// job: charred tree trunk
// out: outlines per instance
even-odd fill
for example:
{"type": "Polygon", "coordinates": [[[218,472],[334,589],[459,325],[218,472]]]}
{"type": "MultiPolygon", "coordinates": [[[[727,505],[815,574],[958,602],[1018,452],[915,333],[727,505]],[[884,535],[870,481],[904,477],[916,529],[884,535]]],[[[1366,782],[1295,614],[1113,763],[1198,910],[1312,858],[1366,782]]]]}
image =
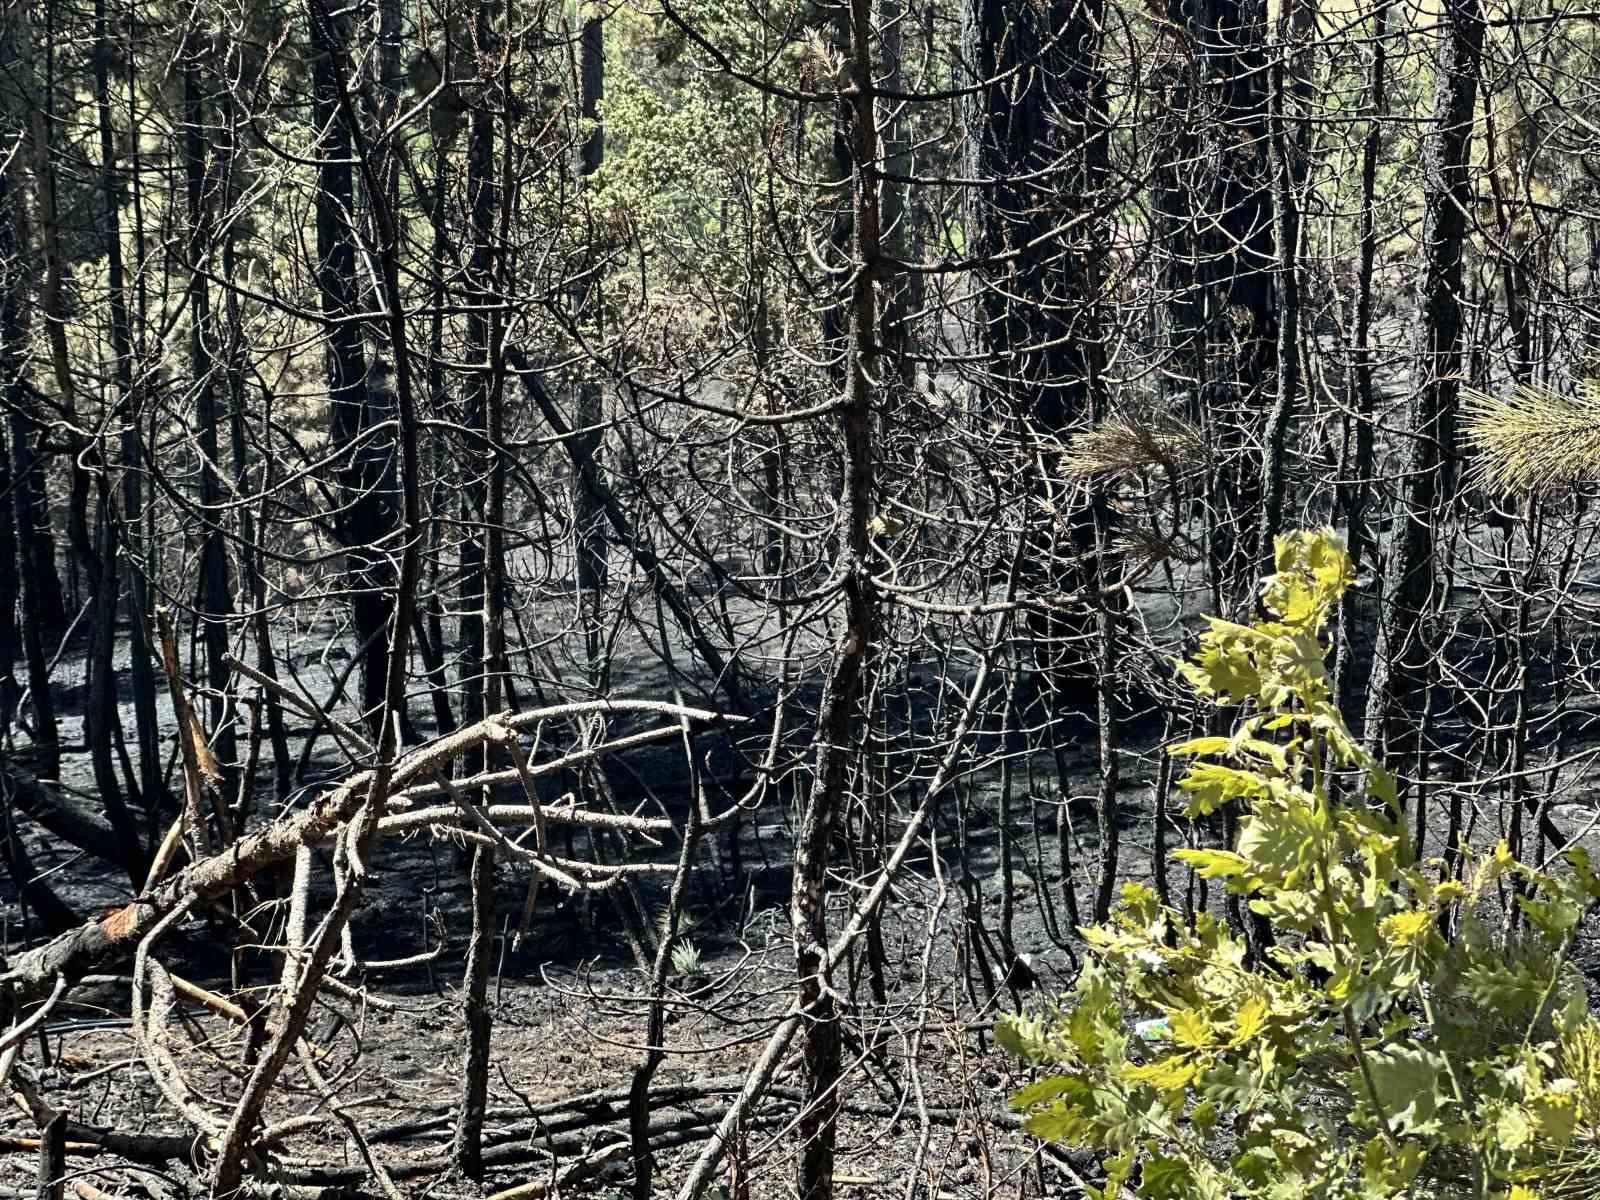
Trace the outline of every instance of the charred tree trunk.
{"type": "MultiPolygon", "coordinates": [[[[1356,406],[1353,456],[1347,453],[1340,498],[1346,521],[1352,570],[1357,573],[1377,549],[1367,520],[1375,467],[1374,422],[1376,392],[1374,381],[1373,313],[1374,279],[1378,241],[1376,216],[1378,160],[1382,142],[1382,122],[1387,113],[1387,54],[1388,0],[1381,0],[1373,16],[1373,56],[1368,77],[1367,102],[1371,112],[1362,148],[1358,262],[1354,306],[1350,373],[1356,406]]],[[[1341,601],[1335,668],[1337,696],[1343,710],[1353,721],[1356,707],[1355,676],[1351,669],[1352,645],[1358,619],[1356,588],[1348,589],[1341,601]]]]}
{"type": "MultiPolygon", "coordinates": [[[[1104,416],[1107,400],[1104,376],[1106,318],[1100,296],[1102,273],[1109,254],[1106,220],[1095,209],[1105,201],[1109,151],[1105,80],[1100,61],[1101,0],[1022,3],[1015,0],[974,0],[965,11],[967,52],[982,80],[967,113],[967,175],[978,181],[971,194],[974,257],[979,260],[978,341],[988,355],[985,384],[990,400],[1023,430],[1024,444],[1039,439],[1045,459],[1052,448],[1104,416]]],[[[1047,501],[1034,559],[1049,564],[1034,586],[1056,592],[1091,591],[1104,584],[1118,569],[1098,532],[1109,527],[1111,511],[1099,488],[1062,497],[1049,475],[1029,468],[1032,487],[1047,501]]],[[[1044,668],[1052,686],[1095,678],[1099,621],[1092,604],[1076,613],[1035,622],[1044,668]]]]}
{"type": "MultiPolygon", "coordinates": [[[[968,55],[983,81],[968,106],[967,173],[977,182],[972,193],[973,250],[979,262],[979,342],[987,353],[986,386],[990,398],[1041,452],[1027,455],[1033,464],[1049,462],[1050,451],[1103,418],[1109,405],[1104,374],[1108,320],[1100,293],[1110,249],[1104,206],[1110,170],[1106,83],[1101,61],[1103,5],[1097,0],[1022,3],[1015,0],[975,0],[965,11],[968,55]]],[[[1062,718],[1073,685],[1093,685],[1100,728],[1101,778],[1098,821],[1102,867],[1095,909],[1113,884],[1119,852],[1116,814],[1118,711],[1112,699],[1119,595],[1095,598],[1120,572],[1108,535],[1113,523],[1107,495],[1099,485],[1061,495],[1059,482],[1033,465],[1026,472],[1039,500],[1040,527],[1028,559],[1049,565],[1032,583],[1040,590],[1089,596],[1075,612],[1034,618],[1035,655],[1056,715],[1062,718]]]]}
{"type": "MultiPolygon", "coordinates": [[[[42,55],[33,46],[26,5],[14,9],[21,73],[35,89],[28,111],[42,264],[38,300],[56,394],[47,402],[64,420],[50,423],[61,431],[50,438],[62,456],[68,486],[66,533],[87,584],[87,693],[84,709],[84,731],[95,782],[108,819],[128,846],[138,847],[137,833],[128,814],[113,757],[118,736],[113,657],[118,575],[114,567],[113,524],[98,442],[79,433],[77,386],[68,334],[67,270],[60,197],[61,183],[56,142],[58,138],[56,48],[62,30],[53,9],[47,10],[42,55]]],[[[131,871],[135,885],[142,883],[142,874],[136,866],[131,871]]]]}
{"type": "MultiPolygon", "coordinates": [[[[979,182],[972,191],[973,249],[982,289],[978,315],[980,343],[990,356],[986,384],[992,400],[1048,440],[1064,438],[1098,418],[1104,407],[1104,334],[1099,273],[1108,254],[1105,221],[1092,213],[1107,183],[1106,81],[1100,68],[1100,2],[1055,0],[1045,6],[1007,0],[976,0],[966,12],[968,52],[982,80],[968,111],[968,174],[979,182]]],[[[1105,516],[1103,500],[1094,497],[1073,504],[1068,520],[1070,548],[1054,571],[1053,585],[1069,590],[1097,576],[1096,518],[1105,516]]]]}
{"type": "Polygon", "coordinates": [[[217,183],[207,148],[212,136],[203,61],[206,51],[198,34],[191,36],[183,51],[183,151],[189,232],[190,365],[196,397],[197,440],[202,460],[199,466],[202,535],[200,595],[197,610],[206,657],[207,725],[225,770],[232,772],[238,762],[232,710],[227,697],[229,673],[225,663],[233,605],[227,551],[220,506],[222,495],[217,376],[214,354],[218,341],[208,282],[211,271],[207,260],[215,240],[213,191],[217,183]]]}
{"type": "MultiPolygon", "coordinates": [[[[485,624],[489,478],[495,453],[487,435],[492,379],[490,318],[486,311],[493,293],[494,219],[497,201],[495,166],[495,118],[485,96],[472,109],[467,157],[466,187],[471,249],[466,278],[472,309],[467,318],[467,356],[474,367],[464,386],[463,425],[466,452],[463,457],[461,565],[459,639],[463,723],[470,725],[485,716],[485,624]]],[[[486,52],[492,14],[489,4],[479,5],[475,34],[479,55],[486,52]]],[[[485,769],[486,758],[481,753],[463,766],[471,774],[485,769]]]]}
{"type": "Polygon", "coordinates": [[[494,883],[495,852],[492,846],[480,843],[474,851],[471,873],[472,926],[463,983],[467,1044],[463,1073],[462,1109],[453,1140],[452,1155],[462,1173],[472,1179],[481,1179],[484,1171],[482,1139],[486,1110],[490,1059],[492,1014],[487,990],[493,958],[495,906],[494,883]]]}
{"type": "MultiPolygon", "coordinates": [[[[469,725],[500,706],[499,687],[486,678],[486,669],[499,667],[496,653],[502,626],[495,591],[500,587],[500,539],[496,523],[503,521],[503,475],[499,460],[501,370],[496,367],[497,322],[487,311],[493,300],[498,191],[495,170],[495,116],[487,91],[473,110],[470,124],[466,184],[472,246],[467,275],[472,307],[467,320],[467,351],[473,370],[465,388],[465,426],[469,441],[465,464],[460,633],[463,719],[469,725]]],[[[493,953],[495,858],[493,846],[477,846],[470,871],[473,923],[463,987],[468,1042],[464,1067],[461,1114],[452,1148],[457,1167],[471,1179],[483,1177],[482,1136],[487,1100],[492,1030],[488,985],[493,953]]],[[[494,10],[489,2],[478,6],[475,36],[479,61],[487,60],[494,10]]],[[[485,742],[464,764],[470,774],[490,769],[489,747],[485,742]]]]}
{"type": "Polygon", "coordinates": [[[1229,613],[1248,606],[1256,577],[1257,543],[1262,527],[1262,460],[1256,446],[1265,406],[1276,386],[1279,311],[1273,286],[1277,263],[1268,117],[1264,0],[1187,0],[1169,5],[1169,19],[1187,32],[1191,53],[1169,68],[1167,114],[1173,125],[1157,178],[1155,204],[1163,246],[1170,370],[1192,416],[1203,423],[1219,458],[1206,486],[1209,556],[1217,602],[1229,613]]]}
{"type": "Polygon", "coordinates": [[[1262,483],[1262,526],[1258,544],[1263,570],[1270,571],[1275,539],[1282,530],[1288,488],[1287,463],[1290,430],[1301,404],[1301,193],[1307,177],[1309,103],[1312,97],[1312,43],[1315,33],[1316,9],[1313,0],[1281,0],[1275,38],[1279,47],[1268,72],[1268,129],[1278,271],[1275,289],[1277,306],[1276,398],[1265,428],[1262,483]]]}
{"type": "MultiPolygon", "coordinates": [[[[405,704],[409,637],[420,569],[422,523],[418,474],[418,427],[400,279],[399,239],[395,215],[377,183],[371,153],[352,116],[344,34],[322,0],[308,0],[314,101],[319,147],[318,238],[325,306],[340,305],[347,311],[353,290],[349,275],[330,271],[329,263],[353,260],[353,231],[330,196],[350,194],[352,164],[360,164],[375,211],[376,241],[373,263],[381,282],[384,335],[395,356],[395,388],[391,398],[395,429],[387,444],[399,561],[392,593],[375,597],[380,609],[392,612],[392,624],[376,629],[386,670],[372,724],[377,737],[371,781],[342,840],[347,868],[333,904],[308,946],[296,986],[248,1079],[221,1138],[211,1179],[212,1194],[233,1197],[242,1183],[246,1155],[268,1096],[305,1030],[319,984],[355,908],[362,900],[368,876],[367,858],[397,757],[397,726],[405,704]]],[[[354,321],[331,328],[330,376],[341,399],[349,393],[340,358],[350,353],[345,334],[361,335],[354,321]]]]}
{"type": "MultiPolygon", "coordinates": [[[[33,483],[42,475],[32,445],[29,415],[36,405],[21,370],[28,339],[26,219],[23,198],[7,173],[0,170],[0,283],[0,387],[4,388],[10,461],[10,492],[1,502],[10,504],[17,539],[22,647],[26,664],[36,774],[47,779],[59,778],[59,745],[43,631],[51,625],[51,582],[54,578],[53,542],[38,529],[41,516],[33,483]],[[40,553],[48,557],[49,573],[40,570],[40,553]]],[[[5,47],[8,39],[0,32],[0,47],[5,47]]],[[[54,590],[59,601],[59,583],[54,590]]]]}
{"type": "MultiPolygon", "coordinates": [[[[121,571],[120,588],[129,635],[129,675],[132,688],[138,760],[137,794],[147,813],[157,808],[164,790],[155,703],[156,687],[145,621],[147,584],[133,552],[142,500],[139,438],[133,380],[132,324],[123,254],[120,210],[122,191],[111,102],[111,66],[117,54],[107,17],[105,0],[95,0],[94,80],[100,155],[100,180],[106,250],[111,343],[115,363],[116,405],[123,429],[119,449],[121,463],[120,512],[108,504],[114,524],[112,550],[102,557],[107,571],[121,571]]],[[[115,606],[100,619],[114,630],[115,606]]],[[[125,52],[131,71],[132,53],[125,52]]]]}
{"type": "Polygon", "coordinates": [[[879,153],[872,53],[872,0],[850,0],[844,61],[850,88],[841,91],[839,125],[850,135],[854,274],[851,291],[847,381],[841,418],[844,456],[839,538],[844,597],[843,625],[835,645],[818,720],[816,773],[796,838],[791,917],[796,951],[798,1003],[802,1016],[804,1108],[796,1126],[801,1145],[796,1186],[801,1200],[830,1200],[834,1193],[834,1160],[841,1051],[840,1015],[831,980],[826,977],[828,876],[835,829],[851,801],[851,767],[861,741],[866,677],[877,623],[878,598],[871,574],[869,530],[874,496],[873,404],[878,367],[878,277],[881,273],[879,153]]]}
{"type": "MultiPolygon", "coordinates": [[[[386,364],[374,363],[370,379],[362,327],[350,318],[359,311],[356,232],[349,215],[355,211],[355,182],[352,169],[353,135],[331,62],[345,53],[347,15],[314,14],[311,24],[313,107],[318,152],[316,212],[318,260],[317,276],[328,340],[327,359],[331,442],[343,454],[337,472],[340,505],[334,517],[335,532],[345,552],[362,680],[361,705],[370,725],[384,706],[395,583],[394,557],[400,521],[393,436],[365,436],[374,425],[394,419],[394,397],[386,364]]],[[[408,641],[409,629],[394,633],[395,640],[408,641]]]]}
{"type": "MultiPolygon", "coordinates": [[[[10,751],[13,726],[21,696],[21,686],[15,678],[16,666],[23,653],[16,609],[18,598],[17,538],[14,506],[0,502],[0,749],[10,751]]],[[[0,495],[9,495],[12,481],[9,443],[4,424],[0,422],[0,495]]],[[[0,356],[0,371],[8,365],[0,356]]],[[[1,196],[4,183],[0,183],[1,196]]]]}
{"type": "MultiPolygon", "coordinates": [[[[592,685],[599,685],[601,645],[601,609],[609,573],[605,515],[596,495],[578,479],[574,479],[575,573],[592,685]]],[[[598,9],[585,11],[579,39],[579,115],[581,123],[580,176],[586,178],[595,174],[603,163],[605,136],[601,110],[605,78],[605,41],[603,17],[598,9]]],[[[575,391],[574,418],[578,455],[601,471],[605,455],[603,391],[596,379],[582,378],[575,391]]],[[[599,325],[597,307],[600,291],[589,273],[597,268],[595,255],[585,263],[575,298],[576,318],[581,322],[599,325]]]]}
{"type": "MultiPolygon", "coordinates": [[[[437,733],[444,734],[456,728],[444,653],[445,646],[443,610],[441,599],[445,531],[451,506],[450,468],[453,457],[444,439],[434,438],[428,443],[433,460],[430,475],[429,561],[430,585],[422,617],[427,637],[418,639],[430,682],[430,697],[437,733]]],[[[439,139],[434,140],[433,189],[430,198],[431,249],[430,254],[430,286],[432,311],[430,315],[427,376],[429,397],[435,418],[448,411],[449,397],[443,364],[446,250],[446,208],[449,159],[446,145],[439,139]]]]}
{"type": "MultiPolygon", "coordinates": [[[[0,22],[0,113],[5,119],[7,144],[16,148],[7,162],[12,242],[7,255],[8,291],[13,291],[19,337],[13,346],[18,372],[25,360],[33,305],[43,308],[47,322],[59,300],[59,249],[55,242],[53,162],[49,145],[50,121],[44,110],[54,83],[38,63],[28,3],[15,3],[0,22]],[[26,183],[31,163],[39,229],[30,219],[26,183]]],[[[6,405],[10,421],[19,533],[24,570],[34,578],[24,581],[34,596],[28,621],[37,623],[42,642],[66,630],[69,608],[59,573],[47,482],[49,472],[38,444],[47,427],[43,397],[19,377],[6,405]]],[[[71,377],[58,347],[64,347],[65,329],[47,330],[51,364],[64,388],[71,389],[71,377]]],[[[70,408],[71,396],[64,393],[56,402],[70,408]]],[[[72,484],[75,493],[80,482],[74,470],[72,484]]]]}
{"type": "Polygon", "coordinates": [[[1432,678],[1433,666],[1422,628],[1434,601],[1438,525],[1449,498],[1454,429],[1462,360],[1462,281],[1468,214],[1473,204],[1471,145],[1485,25],[1480,0],[1445,0],[1443,40],[1436,65],[1435,124],[1425,145],[1425,186],[1414,388],[1407,418],[1409,439],[1399,508],[1384,584],[1383,609],[1366,714],[1366,735],[1371,743],[1385,745],[1393,761],[1404,772],[1420,748],[1421,736],[1417,710],[1432,678]]]}

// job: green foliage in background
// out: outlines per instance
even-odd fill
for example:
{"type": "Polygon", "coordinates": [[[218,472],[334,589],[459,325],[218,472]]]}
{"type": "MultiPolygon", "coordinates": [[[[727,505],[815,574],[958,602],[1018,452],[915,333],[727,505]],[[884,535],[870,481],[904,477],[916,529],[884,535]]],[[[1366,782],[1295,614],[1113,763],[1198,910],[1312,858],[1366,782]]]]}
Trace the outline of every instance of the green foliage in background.
{"type": "Polygon", "coordinates": [[[1243,898],[1272,931],[1251,946],[1207,914],[1190,927],[1143,885],[1128,885],[1111,923],[1084,931],[1092,952],[1071,996],[1043,1012],[1007,1018],[997,1032],[1002,1044],[1047,1072],[1011,1098],[1037,1137],[1097,1151],[1107,1179],[1085,1187],[1094,1198],[1375,1200],[1416,1196],[1573,1200],[1600,1195],[1600,1029],[1569,954],[1580,920],[1600,889],[1587,855],[1572,849],[1559,875],[1516,862],[1508,849],[1416,862],[1395,805],[1394,777],[1353,738],[1332,701],[1322,634],[1352,574],[1343,546],[1331,530],[1281,537],[1262,599],[1272,618],[1248,626],[1212,618],[1198,655],[1180,669],[1202,698],[1244,711],[1232,736],[1200,738],[1169,749],[1192,763],[1181,784],[1195,817],[1238,803],[1240,834],[1234,850],[1185,850],[1176,857],[1243,898]],[[1159,1017],[1154,1043],[1138,1035],[1134,1024],[1159,1017]]]}
{"type": "MultiPolygon", "coordinates": [[[[672,23],[626,6],[611,11],[607,19],[608,79],[603,109],[607,155],[594,184],[577,233],[587,237],[592,223],[608,245],[630,247],[618,262],[637,262],[643,270],[609,270],[603,279],[608,309],[645,339],[670,344],[680,358],[710,352],[764,319],[780,327],[789,298],[784,280],[768,278],[783,255],[777,239],[796,239],[809,199],[775,164],[777,116],[759,93],[699,67],[697,53],[672,23]]],[[[765,59],[760,46],[761,23],[749,9],[720,0],[695,0],[687,17],[732,55],[765,59]]],[[[794,85],[808,49],[801,41],[771,56],[776,81],[794,85]]]]}

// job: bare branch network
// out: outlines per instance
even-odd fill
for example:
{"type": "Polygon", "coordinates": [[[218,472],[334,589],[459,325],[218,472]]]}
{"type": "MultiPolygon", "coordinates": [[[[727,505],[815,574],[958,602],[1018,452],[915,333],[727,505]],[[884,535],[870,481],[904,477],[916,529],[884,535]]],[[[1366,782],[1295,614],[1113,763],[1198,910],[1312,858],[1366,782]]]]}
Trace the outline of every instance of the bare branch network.
{"type": "MultiPolygon", "coordinates": [[[[1088,1195],[1105,1164],[1026,1135],[1004,1101],[1028,1070],[993,1047],[995,1017],[1062,993],[1084,964],[1083,925],[1108,919],[1128,883],[1146,884],[1191,925],[1214,917],[1266,955],[1266,924],[1235,894],[1172,867],[1173,850],[1232,846],[1244,808],[1192,811],[1163,747],[1234,728],[1174,672],[1209,617],[1253,620],[1278,534],[1333,525],[1355,564],[1329,643],[1340,710],[1398,776],[1406,824],[1446,873],[1499,840],[1532,864],[1597,840],[1600,343],[1600,23],[1570,2],[1249,0],[618,0],[303,0],[0,0],[0,1193],[44,1196],[650,1196],[983,1198],[1088,1195]]],[[[1591,918],[1572,952],[1592,994],[1600,987],[1600,940],[1591,918]]]]}

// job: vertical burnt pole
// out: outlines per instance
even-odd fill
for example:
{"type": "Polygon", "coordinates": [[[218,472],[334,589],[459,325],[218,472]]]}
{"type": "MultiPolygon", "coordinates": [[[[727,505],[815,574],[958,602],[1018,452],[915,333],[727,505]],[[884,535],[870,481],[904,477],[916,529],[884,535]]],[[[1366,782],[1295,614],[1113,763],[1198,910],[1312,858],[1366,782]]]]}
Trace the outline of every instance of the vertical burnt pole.
{"type": "Polygon", "coordinates": [[[796,1127],[801,1144],[797,1175],[799,1200],[831,1200],[834,1193],[834,1163],[841,1055],[840,1013],[826,962],[828,879],[834,831],[852,799],[852,770],[863,735],[863,697],[879,602],[870,574],[869,534],[875,477],[873,434],[875,382],[879,375],[878,276],[882,273],[880,163],[872,57],[873,15],[871,0],[850,0],[842,34],[844,65],[839,82],[839,130],[851,146],[852,256],[849,290],[849,333],[841,426],[843,459],[838,575],[842,581],[842,625],[834,649],[818,721],[815,777],[802,814],[796,842],[791,915],[796,954],[797,1002],[801,1012],[804,1106],[796,1127]]]}
{"type": "MultiPolygon", "coordinates": [[[[1100,293],[1110,248],[1104,206],[1109,170],[1106,82],[1100,60],[1102,0],[971,0],[963,11],[966,52],[980,78],[966,103],[968,199],[976,273],[978,342],[987,356],[983,384],[987,402],[1048,450],[1099,420],[1107,405],[1104,370],[1107,318],[1100,293]]],[[[1067,592],[1095,586],[1115,570],[1098,552],[1111,511],[1102,492],[1091,491],[1060,498],[1058,481],[1031,469],[1032,485],[1063,516],[1066,537],[1058,540],[1054,523],[1040,534],[1039,558],[1051,564],[1041,587],[1067,592]]],[[[1070,620],[1048,622],[1040,632],[1057,645],[1050,656],[1079,676],[1092,672],[1094,614],[1087,611],[1070,620]]]]}
{"type": "MultiPolygon", "coordinates": [[[[608,544],[602,500],[587,483],[588,477],[579,473],[574,481],[575,573],[592,682],[599,683],[603,599],[608,579],[608,544]]],[[[605,80],[605,44],[604,17],[599,5],[587,6],[582,16],[578,48],[578,79],[580,131],[579,178],[588,179],[599,171],[604,161],[605,139],[603,108],[605,80]]],[[[587,376],[578,381],[574,397],[574,433],[577,455],[598,473],[604,461],[604,397],[599,381],[587,376]]],[[[575,295],[575,319],[598,330],[601,317],[599,306],[602,291],[592,273],[598,269],[598,255],[588,254],[575,295]]]]}
{"type": "Polygon", "coordinates": [[[233,611],[226,540],[222,528],[218,388],[219,371],[214,357],[219,331],[213,317],[209,281],[213,269],[208,260],[216,240],[214,190],[217,184],[207,149],[211,139],[205,61],[208,57],[205,34],[194,28],[187,30],[182,53],[182,141],[189,241],[188,256],[191,267],[188,286],[190,318],[189,345],[198,444],[203,461],[199,464],[200,506],[203,515],[200,594],[197,609],[206,661],[208,730],[217,738],[218,755],[227,770],[235,767],[237,754],[232,715],[226,698],[229,673],[224,661],[228,653],[228,623],[233,611]]]}
{"type": "Polygon", "coordinates": [[[1263,462],[1258,443],[1277,387],[1279,306],[1274,283],[1280,267],[1276,246],[1265,0],[1171,0],[1167,18],[1186,33],[1189,49],[1167,68],[1164,147],[1153,191],[1162,253],[1169,391],[1182,399],[1190,417],[1203,424],[1219,458],[1203,493],[1215,603],[1230,614],[1250,606],[1258,567],[1258,544],[1263,526],[1263,462]]]}
{"type": "Polygon", "coordinates": [[[326,15],[310,21],[313,105],[318,160],[315,205],[318,254],[317,278],[327,330],[326,370],[329,398],[331,443],[342,454],[336,472],[340,503],[334,517],[335,532],[344,549],[361,670],[361,704],[371,727],[385,705],[395,577],[392,555],[401,520],[395,480],[394,437],[365,437],[371,427],[394,416],[388,364],[376,364],[370,376],[362,324],[350,318],[360,311],[356,232],[350,217],[355,210],[354,146],[347,105],[343,104],[335,62],[346,50],[348,15],[326,15]]]}
{"type": "MultiPolygon", "coordinates": [[[[0,502],[11,506],[17,558],[15,568],[18,584],[20,647],[24,656],[33,722],[34,770],[43,779],[59,778],[60,752],[44,635],[63,626],[64,608],[44,487],[44,465],[35,447],[37,398],[23,376],[31,334],[32,299],[37,272],[22,171],[0,171],[0,389],[3,393],[11,482],[0,502]]],[[[21,85],[32,73],[25,12],[5,12],[0,20],[0,131],[11,145],[26,137],[30,99],[21,85]]]]}
{"type": "Polygon", "coordinates": [[[1419,709],[1434,672],[1430,652],[1422,635],[1424,621],[1435,600],[1438,528],[1449,494],[1454,462],[1454,434],[1462,365],[1462,284],[1468,217],[1473,201],[1471,149],[1485,26],[1480,0],[1444,0],[1442,40],[1437,57],[1434,126],[1425,144],[1422,255],[1412,396],[1407,413],[1408,448],[1394,536],[1385,577],[1380,626],[1366,713],[1366,736],[1373,746],[1385,745],[1403,781],[1426,740],[1419,709]]]}

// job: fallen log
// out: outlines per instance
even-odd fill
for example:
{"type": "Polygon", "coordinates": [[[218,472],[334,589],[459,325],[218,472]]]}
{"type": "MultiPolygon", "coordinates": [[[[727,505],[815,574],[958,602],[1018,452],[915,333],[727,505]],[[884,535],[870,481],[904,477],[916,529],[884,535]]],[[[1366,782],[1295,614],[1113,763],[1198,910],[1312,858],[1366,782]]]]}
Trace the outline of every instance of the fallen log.
{"type": "Polygon", "coordinates": [[[96,858],[126,868],[132,865],[128,846],[119,839],[109,824],[87,804],[77,798],[60,785],[41,781],[13,761],[0,765],[0,793],[9,799],[15,813],[29,819],[51,834],[96,858]]]}
{"type": "MultiPolygon", "coordinates": [[[[531,1142],[527,1138],[483,1149],[484,1167],[504,1169],[539,1160],[556,1167],[564,1157],[581,1160],[595,1153],[595,1129],[581,1135],[567,1134],[531,1142]]],[[[270,1170],[271,1178],[292,1184],[320,1186],[356,1185],[373,1178],[365,1166],[351,1164],[300,1166],[276,1165],[270,1170]]],[[[652,1143],[663,1149],[703,1139],[714,1132],[716,1115],[695,1113],[651,1126],[652,1143]]],[[[396,1181],[446,1173],[454,1168],[454,1159],[448,1153],[416,1159],[387,1161],[382,1165],[396,1181]]],[[[757,1118],[751,1125],[771,1124],[765,1118],[757,1118]]],[[[619,1137],[618,1144],[627,1149],[626,1137],[619,1137]]]]}
{"type": "MultiPolygon", "coordinates": [[[[158,1167],[174,1162],[192,1162],[196,1139],[190,1136],[132,1132],[86,1124],[69,1118],[63,1125],[68,1154],[114,1154],[135,1163],[158,1167]]],[[[13,1099],[33,1118],[40,1129],[46,1129],[61,1113],[45,1101],[23,1071],[18,1071],[13,1099]]]]}

